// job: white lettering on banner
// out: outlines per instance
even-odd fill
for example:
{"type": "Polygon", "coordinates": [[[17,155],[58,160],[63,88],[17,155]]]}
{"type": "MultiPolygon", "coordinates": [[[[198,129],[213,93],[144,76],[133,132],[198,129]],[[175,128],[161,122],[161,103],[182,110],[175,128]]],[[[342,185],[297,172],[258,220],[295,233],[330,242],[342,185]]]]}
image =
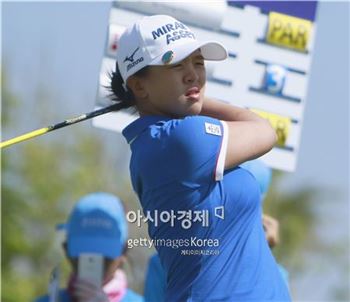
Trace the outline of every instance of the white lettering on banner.
{"type": "Polygon", "coordinates": [[[210,123],[205,122],[205,129],[206,133],[219,136],[222,136],[221,127],[218,125],[217,125],[210,123]]]}

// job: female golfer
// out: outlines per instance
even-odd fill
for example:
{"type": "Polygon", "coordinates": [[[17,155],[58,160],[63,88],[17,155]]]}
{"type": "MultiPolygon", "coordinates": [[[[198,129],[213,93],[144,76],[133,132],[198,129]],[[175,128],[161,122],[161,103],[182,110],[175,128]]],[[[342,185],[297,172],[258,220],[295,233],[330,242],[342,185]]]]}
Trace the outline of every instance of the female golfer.
{"type": "Polygon", "coordinates": [[[290,301],[289,293],[278,271],[275,260],[266,241],[261,219],[260,194],[258,183],[249,172],[237,166],[243,162],[261,156],[272,148],[276,140],[275,132],[267,121],[247,110],[236,107],[205,97],[206,74],[204,60],[224,60],[227,56],[227,50],[218,42],[200,42],[186,25],[167,15],[155,15],[142,18],[125,31],[120,38],[118,47],[116,71],[112,74],[111,89],[121,108],[135,107],[141,116],[122,131],[132,151],[130,167],[132,185],[138,196],[149,224],[149,235],[153,240],[167,274],[166,301],[290,301]]]}

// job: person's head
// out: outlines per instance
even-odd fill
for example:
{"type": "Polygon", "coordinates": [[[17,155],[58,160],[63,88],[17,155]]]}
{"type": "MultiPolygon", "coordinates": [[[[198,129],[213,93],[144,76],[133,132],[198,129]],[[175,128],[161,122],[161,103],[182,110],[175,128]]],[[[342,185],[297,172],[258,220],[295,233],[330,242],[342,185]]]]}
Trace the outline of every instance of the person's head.
{"type": "Polygon", "coordinates": [[[180,117],[199,114],[202,106],[206,79],[204,60],[224,60],[227,56],[227,51],[221,44],[211,41],[198,41],[192,31],[185,25],[172,17],[164,15],[155,15],[142,18],[126,30],[120,37],[117,52],[116,72],[112,74],[111,90],[114,95],[114,100],[120,101],[120,108],[126,108],[135,105],[141,115],[147,114],[164,115],[174,117],[180,117]]]}
{"type": "Polygon", "coordinates": [[[75,205],[70,215],[66,225],[66,241],[64,245],[66,254],[72,265],[74,271],[77,272],[78,261],[78,257],[82,254],[90,253],[99,254],[104,257],[104,283],[111,279],[114,273],[124,260],[125,245],[127,238],[127,224],[122,204],[118,197],[111,194],[102,192],[97,192],[82,197],[75,205]]]}
{"type": "Polygon", "coordinates": [[[257,159],[255,160],[248,161],[240,165],[245,169],[248,170],[256,179],[259,185],[260,190],[261,194],[263,200],[269,188],[271,182],[272,172],[271,168],[266,165],[263,161],[257,159]]]}

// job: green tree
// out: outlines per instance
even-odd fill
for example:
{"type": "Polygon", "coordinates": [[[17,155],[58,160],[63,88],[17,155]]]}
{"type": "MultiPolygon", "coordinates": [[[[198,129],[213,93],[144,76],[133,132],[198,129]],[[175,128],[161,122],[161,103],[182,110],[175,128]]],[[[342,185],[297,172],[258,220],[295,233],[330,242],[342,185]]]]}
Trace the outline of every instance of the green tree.
{"type": "MultiPolygon", "coordinates": [[[[322,188],[305,185],[296,191],[291,191],[287,192],[283,190],[281,185],[284,179],[284,173],[275,171],[273,175],[272,183],[264,204],[264,212],[278,219],[280,226],[280,244],[275,247],[273,251],[278,261],[288,269],[291,283],[310,270],[315,272],[315,265],[319,274],[325,275],[336,270],[340,281],[333,288],[329,295],[328,299],[335,301],[348,301],[350,296],[348,279],[349,280],[348,238],[339,238],[330,240],[319,234],[319,226],[328,218],[319,215],[319,208],[324,207],[326,202],[321,202],[322,197],[329,196],[329,200],[333,201],[340,192],[324,187],[322,188]],[[317,264],[310,264],[308,259],[317,264]]],[[[293,287],[291,287],[291,293],[293,296],[293,287]]]]}
{"type": "Polygon", "coordinates": [[[306,186],[297,191],[287,193],[281,190],[280,185],[283,180],[283,172],[274,171],[271,186],[264,202],[264,212],[278,219],[280,227],[280,244],[275,247],[274,251],[275,257],[296,273],[301,270],[304,264],[301,257],[299,257],[300,250],[305,247],[306,242],[315,242],[316,238],[313,235],[313,228],[316,221],[316,214],[314,210],[313,199],[316,195],[316,188],[306,186]]]}
{"type": "MultiPolygon", "coordinates": [[[[1,300],[8,302],[30,301],[46,291],[50,273],[52,269],[58,262],[62,262],[63,254],[57,243],[56,224],[64,222],[75,201],[87,193],[97,191],[105,191],[113,193],[121,197],[126,206],[127,210],[134,210],[140,206],[130,186],[128,176],[118,172],[118,164],[107,150],[101,130],[92,129],[91,123],[79,126],[72,126],[68,131],[60,130],[54,133],[6,148],[2,152],[2,210],[1,214],[2,232],[2,287],[1,300]]],[[[14,127],[14,110],[21,101],[8,91],[5,80],[2,84],[3,115],[3,131],[14,127]]],[[[129,275],[134,276],[136,271],[144,271],[147,254],[132,251],[129,253],[136,270],[129,266],[129,275]]],[[[133,279],[132,287],[137,290],[142,290],[143,277],[133,279]]],[[[68,267],[67,263],[63,262],[64,277],[67,277],[68,267]]],[[[132,229],[131,233],[145,233],[145,229],[132,229]]],[[[38,118],[46,115],[45,110],[41,107],[38,118]]]]}

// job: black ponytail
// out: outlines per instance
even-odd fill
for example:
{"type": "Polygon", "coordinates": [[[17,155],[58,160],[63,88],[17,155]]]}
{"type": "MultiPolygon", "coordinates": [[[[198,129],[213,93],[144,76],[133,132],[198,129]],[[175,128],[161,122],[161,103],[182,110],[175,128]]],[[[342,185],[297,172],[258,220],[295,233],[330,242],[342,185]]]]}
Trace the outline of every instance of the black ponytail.
{"type": "MultiPolygon", "coordinates": [[[[117,63],[115,72],[109,73],[108,76],[110,80],[110,86],[105,87],[111,92],[108,96],[112,101],[117,103],[117,108],[113,111],[118,111],[122,109],[126,109],[131,107],[135,107],[136,104],[136,100],[134,95],[130,88],[127,87],[127,91],[123,86],[124,82],[118,67],[117,63]]],[[[147,72],[148,66],[146,66],[134,74],[134,76],[145,76],[147,72]]]]}

